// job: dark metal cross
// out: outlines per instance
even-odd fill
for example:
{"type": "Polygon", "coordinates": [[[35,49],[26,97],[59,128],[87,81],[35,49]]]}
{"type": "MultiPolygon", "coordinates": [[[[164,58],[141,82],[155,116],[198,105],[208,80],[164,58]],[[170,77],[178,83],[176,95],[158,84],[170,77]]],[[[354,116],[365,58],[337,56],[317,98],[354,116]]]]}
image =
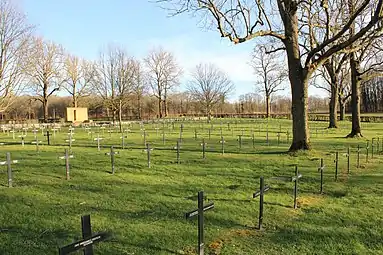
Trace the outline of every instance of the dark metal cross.
{"type": "Polygon", "coordinates": [[[51,135],[49,131],[47,130],[45,135],[43,135],[47,137],[47,142],[49,146],[50,144],[50,135],[51,135]]]}
{"type": "Polygon", "coordinates": [[[79,250],[83,249],[83,254],[86,255],[93,255],[93,245],[109,238],[110,236],[108,233],[104,232],[99,233],[93,235],[92,232],[91,228],[90,215],[86,215],[81,217],[82,233],[82,240],[78,241],[75,242],[66,246],[59,248],[59,255],[66,255],[79,250]]]}
{"type": "Polygon", "coordinates": [[[203,191],[199,191],[198,194],[198,209],[188,212],[185,214],[186,220],[195,216],[198,216],[198,245],[197,249],[199,255],[203,255],[204,253],[204,212],[214,208],[214,203],[210,203],[204,206],[203,201],[204,198],[203,191]]]}
{"type": "Polygon", "coordinates": [[[110,148],[110,152],[104,154],[110,156],[111,160],[112,175],[113,174],[115,173],[115,155],[119,154],[119,152],[118,151],[114,151],[114,147],[112,145],[110,148]]]}
{"type": "Polygon", "coordinates": [[[242,135],[238,135],[238,142],[239,150],[243,149],[242,148],[242,135]]]}
{"type": "Polygon", "coordinates": [[[6,154],[6,161],[0,162],[0,165],[7,165],[8,182],[8,187],[11,188],[12,186],[13,179],[12,178],[12,170],[11,165],[14,164],[18,163],[18,160],[11,160],[11,155],[8,151],[6,154]]]}
{"type": "Polygon", "coordinates": [[[323,194],[323,174],[325,166],[324,165],[323,158],[321,158],[320,161],[320,167],[318,167],[318,172],[320,172],[320,194],[323,194]]]}
{"type": "Polygon", "coordinates": [[[269,185],[264,185],[264,176],[260,177],[260,189],[254,193],[253,194],[253,198],[260,197],[259,208],[259,215],[258,228],[260,231],[262,227],[263,217],[264,199],[264,193],[268,191],[270,189],[269,185]]]}
{"type": "Polygon", "coordinates": [[[65,155],[58,158],[63,159],[65,159],[66,171],[66,180],[69,180],[70,178],[70,170],[69,159],[74,157],[73,155],[69,155],[69,153],[68,149],[65,149],[65,155]]]}
{"type": "Polygon", "coordinates": [[[337,181],[338,175],[338,168],[339,156],[339,152],[336,152],[334,163],[335,163],[335,181],[337,181]]]}
{"type": "Polygon", "coordinates": [[[295,176],[291,177],[291,181],[294,182],[294,209],[298,208],[297,207],[297,203],[298,187],[298,181],[301,177],[302,179],[302,174],[299,174],[298,170],[298,166],[295,166],[295,176]]]}

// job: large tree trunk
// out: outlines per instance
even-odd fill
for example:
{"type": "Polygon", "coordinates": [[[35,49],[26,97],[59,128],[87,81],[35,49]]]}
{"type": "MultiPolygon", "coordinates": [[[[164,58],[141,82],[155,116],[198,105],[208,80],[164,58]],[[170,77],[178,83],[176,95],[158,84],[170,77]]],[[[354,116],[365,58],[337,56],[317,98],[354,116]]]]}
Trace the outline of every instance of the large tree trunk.
{"type": "Polygon", "coordinates": [[[44,123],[47,123],[48,121],[48,98],[46,97],[44,97],[43,102],[43,119],[44,123]]]}
{"type": "Polygon", "coordinates": [[[352,128],[350,134],[346,137],[362,137],[361,131],[360,118],[360,88],[361,80],[360,82],[359,72],[360,64],[358,60],[356,58],[355,53],[350,53],[350,58],[351,80],[351,86],[352,92],[351,96],[352,118],[352,128]]]}
{"type": "Polygon", "coordinates": [[[343,121],[345,117],[345,102],[340,98],[339,98],[340,114],[340,121],[343,121]]]}
{"type": "Polygon", "coordinates": [[[286,48],[288,59],[289,78],[291,87],[292,97],[292,105],[291,109],[293,122],[293,137],[291,146],[289,151],[306,150],[310,149],[308,121],[308,83],[310,75],[307,70],[302,67],[299,49],[298,27],[297,8],[296,3],[290,3],[289,10],[280,10],[281,14],[284,18],[283,20],[285,28],[285,38],[284,43],[286,48]]]}
{"type": "Polygon", "coordinates": [[[337,84],[332,84],[331,87],[331,95],[329,107],[329,127],[327,128],[337,128],[337,119],[338,93],[337,84]]]}
{"type": "Polygon", "coordinates": [[[266,95],[266,117],[269,118],[270,116],[271,111],[270,102],[270,95],[266,95]]]}
{"type": "Polygon", "coordinates": [[[162,118],[162,100],[160,97],[158,100],[158,114],[159,118],[162,118]]]}

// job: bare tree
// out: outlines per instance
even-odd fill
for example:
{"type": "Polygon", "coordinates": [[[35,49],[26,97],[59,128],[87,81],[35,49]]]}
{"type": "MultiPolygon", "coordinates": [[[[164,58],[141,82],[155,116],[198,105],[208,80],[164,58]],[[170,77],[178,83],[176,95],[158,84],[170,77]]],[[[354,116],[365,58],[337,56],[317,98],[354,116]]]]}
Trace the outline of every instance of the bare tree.
{"type": "Polygon", "coordinates": [[[140,61],[136,60],[135,62],[134,73],[133,92],[132,92],[135,98],[136,110],[136,115],[138,119],[142,118],[143,98],[143,97],[147,91],[147,85],[145,79],[145,74],[143,71],[142,63],[140,61]]]}
{"type": "Polygon", "coordinates": [[[69,93],[72,98],[72,107],[78,107],[78,102],[80,98],[87,96],[90,92],[90,86],[95,74],[95,69],[92,63],[86,60],[82,60],[75,56],[71,55],[67,55],[64,63],[65,77],[65,82],[63,88],[69,93]]]}
{"type": "Polygon", "coordinates": [[[280,41],[280,45],[276,46],[274,51],[285,50],[288,60],[289,77],[292,94],[293,138],[290,151],[310,148],[308,121],[308,83],[313,73],[334,54],[345,49],[374,29],[376,24],[382,20],[383,0],[364,0],[360,2],[353,12],[349,13],[346,18],[342,17],[337,19],[335,14],[344,8],[344,1],[335,0],[317,1],[283,0],[262,1],[230,0],[161,0],[157,2],[167,3],[173,14],[177,14],[189,11],[201,11],[203,18],[210,18],[208,23],[213,23],[222,37],[228,38],[232,42],[236,44],[245,42],[258,37],[268,36],[280,41]],[[363,11],[371,6],[373,7],[368,23],[359,27],[351,37],[348,32],[354,20],[360,17],[363,11]],[[340,27],[339,32],[332,34],[329,29],[336,24],[340,27]],[[325,20],[318,26],[317,19],[325,20]]]}
{"type": "Polygon", "coordinates": [[[0,3],[0,112],[4,111],[11,105],[18,94],[23,91],[26,77],[24,72],[27,67],[27,60],[29,56],[32,27],[28,25],[24,14],[13,5],[12,1],[2,0],[0,3]]]}
{"type": "Polygon", "coordinates": [[[166,117],[167,115],[167,99],[169,91],[173,88],[179,84],[179,79],[182,73],[182,69],[179,67],[173,54],[164,50],[161,48],[156,48],[158,49],[151,50],[148,55],[144,60],[147,70],[147,81],[151,89],[153,96],[157,98],[158,104],[158,114],[159,118],[166,117]]]}
{"type": "Polygon", "coordinates": [[[234,88],[233,84],[227,75],[217,67],[212,64],[198,64],[192,74],[192,79],[189,83],[187,89],[196,101],[198,101],[205,110],[205,113],[209,123],[211,119],[211,112],[213,108],[220,102],[222,97],[226,97],[232,92],[234,88]]]}
{"type": "Polygon", "coordinates": [[[110,45],[107,50],[107,54],[102,53],[98,65],[96,75],[96,81],[93,82],[96,93],[103,98],[104,103],[107,108],[112,110],[113,116],[113,122],[115,122],[116,113],[118,112],[120,131],[122,131],[122,110],[133,90],[135,70],[135,61],[133,58],[129,57],[125,50],[120,47],[110,45]]]}
{"type": "Polygon", "coordinates": [[[256,84],[258,91],[264,93],[265,97],[266,111],[266,117],[269,118],[271,111],[271,97],[275,92],[281,91],[285,89],[282,85],[284,81],[288,76],[287,71],[284,67],[283,58],[281,61],[281,55],[276,53],[272,54],[268,54],[268,50],[266,45],[259,45],[255,47],[250,64],[253,67],[254,73],[259,79],[257,80],[256,84]]]}
{"type": "Polygon", "coordinates": [[[48,100],[55,92],[59,91],[64,81],[62,70],[63,66],[63,50],[61,46],[54,43],[45,41],[41,38],[35,38],[33,44],[33,55],[30,59],[28,71],[27,72],[30,78],[31,86],[35,99],[41,102],[43,106],[43,117],[45,123],[48,119],[48,100]]]}

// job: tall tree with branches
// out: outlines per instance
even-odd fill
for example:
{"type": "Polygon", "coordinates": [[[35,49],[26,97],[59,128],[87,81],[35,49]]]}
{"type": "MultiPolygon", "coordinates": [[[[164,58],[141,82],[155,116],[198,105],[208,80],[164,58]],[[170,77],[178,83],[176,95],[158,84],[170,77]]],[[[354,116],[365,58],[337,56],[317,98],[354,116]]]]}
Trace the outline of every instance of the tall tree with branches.
{"type": "Polygon", "coordinates": [[[268,53],[267,45],[257,45],[253,51],[252,60],[249,64],[253,67],[254,73],[258,79],[256,82],[256,86],[257,90],[265,95],[266,113],[266,117],[269,118],[271,111],[271,98],[274,93],[284,90],[283,84],[284,80],[288,78],[287,71],[284,67],[283,58],[281,61],[281,55],[277,53],[271,54],[268,53]]]}
{"type": "Polygon", "coordinates": [[[158,0],[171,10],[172,14],[178,14],[189,11],[199,12],[210,20],[218,30],[221,36],[236,44],[243,43],[254,38],[268,36],[280,41],[280,45],[273,50],[282,50],[287,54],[289,77],[292,94],[293,139],[290,151],[310,149],[308,121],[308,84],[312,74],[334,54],[347,48],[358,40],[368,35],[370,31],[376,29],[375,25],[382,20],[383,11],[383,0],[364,0],[359,2],[355,9],[346,19],[334,20],[334,14],[344,7],[344,1],[335,0],[311,1],[287,0],[255,1],[239,0],[235,1],[227,0],[158,0]],[[370,6],[374,7],[368,23],[360,27],[350,37],[349,30],[354,21],[370,6]],[[330,31],[331,26],[337,23],[341,27],[337,33],[333,34],[330,31]],[[315,20],[319,17],[324,20],[324,25],[317,26],[315,20]]]}
{"type": "Polygon", "coordinates": [[[150,51],[148,55],[144,60],[146,68],[146,73],[147,81],[151,89],[153,96],[157,98],[158,106],[158,118],[167,117],[167,102],[168,94],[173,88],[179,84],[179,79],[182,74],[182,70],[177,63],[175,56],[170,52],[168,52],[161,48],[157,48],[150,51]]]}
{"type": "Polygon", "coordinates": [[[65,80],[63,87],[70,95],[72,98],[72,107],[78,107],[78,102],[81,98],[86,96],[90,94],[90,86],[93,80],[95,73],[95,69],[92,62],[78,58],[77,56],[67,55],[64,62],[65,80]]]}
{"type": "Polygon", "coordinates": [[[26,76],[25,71],[28,67],[28,60],[30,55],[31,37],[31,33],[33,29],[27,22],[24,14],[9,0],[2,0],[0,3],[0,112],[5,111],[13,102],[18,94],[22,92],[24,88],[26,76]]]}
{"type": "Polygon", "coordinates": [[[33,43],[32,56],[29,63],[29,67],[27,72],[30,78],[31,87],[35,96],[35,99],[41,102],[43,107],[43,118],[44,122],[48,122],[48,100],[55,92],[59,91],[64,81],[64,76],[62,71],[63,67],[63,50],[61,46],[51,42],[45,41],[41,38],[35,38],[33,43]]]}
{"type": "Polygon", "coordinates": [[[232,82],[226,74],[213,64],[198,64],[192,74],[192,79],[189,83],[187,89],[188,91],[197,102],[199,102],[204,109],[209,123],[211,120],[211,116],[212,110],[216,105],[220,103],[222,97],[227,97],[233,91],[234,87],[232,82]]]}

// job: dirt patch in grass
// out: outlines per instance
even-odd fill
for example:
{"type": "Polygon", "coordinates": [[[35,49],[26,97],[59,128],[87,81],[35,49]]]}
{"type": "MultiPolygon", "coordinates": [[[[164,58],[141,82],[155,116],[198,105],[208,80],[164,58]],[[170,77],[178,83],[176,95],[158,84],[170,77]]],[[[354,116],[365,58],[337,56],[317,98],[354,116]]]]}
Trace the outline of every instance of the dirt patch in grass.
{"type": "Polygon", "coordinates": [[[260,235],[258,234],[262,233],[254,229],[238,229],[234,230],[231,230],[226,233],[221,237],[215,240],[208,245],[209,250],[210,248],[209,255],[217,255],[221,254],[221,251],[224,245],[226,244],[226,245],[231,242],[233,237],[246,237],[260,235]]]}

